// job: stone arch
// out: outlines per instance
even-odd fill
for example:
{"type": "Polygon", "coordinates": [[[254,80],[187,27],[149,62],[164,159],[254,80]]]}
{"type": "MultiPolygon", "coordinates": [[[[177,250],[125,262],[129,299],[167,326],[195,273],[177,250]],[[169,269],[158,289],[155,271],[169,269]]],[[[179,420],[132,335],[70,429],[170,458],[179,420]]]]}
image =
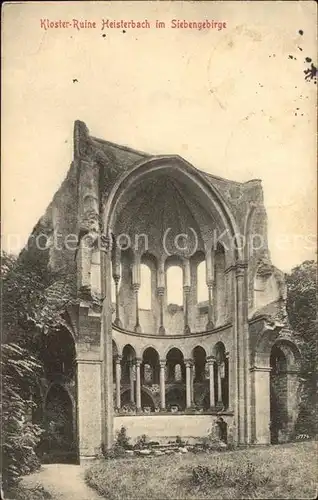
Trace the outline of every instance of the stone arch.
{"type": "Polygon", "coordinates": [[[41,349],[41,358],[43,362],[46,376],[49,382],[53,381],[58,377],[62,376],[71,379],[75,378],[76,345],[74,339],[72,331],[64,326],[62,326],[57,330],[51,331],[44,339],[41,349]]]}
{"type": "Polygon", "coordinates": [[[150,385],[155,384],[159,384],[160,368],[160,359],[158,351],[154,347],[150,346],[143,350],[142,356],[141,373],[141,379],[143,384],[148,384],[150,385]],[[146,369],[149,367],[149,370],[146,369]]]}
{"type": "Polygon", "coordinates": [[[170,344],[164,351],[163,354],[163,358],[166,359],[168,354],[170,350],[175,349],[179,350],[184,358],[185,358],[185,354],[184,349],[180,348],[181,347],[174,344],[170,344]]]}
{"type": "Polygon", "coordinates": [[[278,340],[274,343],[273,347],[277,346],[284,354],[286,358],[287,366],[287,371],[299,371],[301,362],[301,353],[298,347],[294,342],[289,339],[281,339],[276,339],[278,340]]]}
{"type": "Polygon", "coordinates": [[[200,345],[198,345],[193,348],[192,353],[192,357],[194,364],[194,382],[203,382],[205,379],[206,370],[205,370],[207,359],[207,355],[205,349],[200,345]]]}
{"type": "Polygon", "coordinates": [[[270,354],[270,423],[271,444],[288,441],[292,438],[298,415],[298,408],[299,404],[298,397],[299,380],[298,376],[300,365],[300,353],[296,345],[288,339],[280,339],[273,344],[270,354]]]}
{"type": "Polygon", "coordinates": [[[167,377],[167,382],[178,382],[185,381],[185,365],[183,352],[177,347],[173,347],[168,350],[166,355],[167,377]],[[181,380],[176,380],[176,374],[179,379],[179,372],[181,376],[181,380]]]}
{"type": "MultiPolygon", "coordinates": [[[[205,205],[208,213],[214,213],[219,230],[228,230],[229,234],[229,240],[233,239],[239,231],[233,215],[218,190],[212,183],[208,182],[205,176],[183,159],[177,156],[164,156],[144,160],[128,171],[121,175],[112,188],[104,207],[104,224],[107,235],[110,232],[114,222],[114,216],[118,207],[123,205],[124,201],[125,195],[136,182],[142,182],[142,177],[161,172],[176,176],[181,179],[186,183],[191,185],[191,189],[195,191],[199,194],[205,205]]],[[[243,258],[242,250],[231,244],[230,249],[233,255],[233,261],[243,258]]]]}
{"type": "Polygon", "coordinates": [[[135,368],[134,364],[136,359],[136,351],[134,347],[130,344],[127,344],[123,347],[122,352],[121,368],[122,372],[122,380],[127,383],[131,378],[131,377],[135,378],[134,371],[135,373],[135,368]]]}

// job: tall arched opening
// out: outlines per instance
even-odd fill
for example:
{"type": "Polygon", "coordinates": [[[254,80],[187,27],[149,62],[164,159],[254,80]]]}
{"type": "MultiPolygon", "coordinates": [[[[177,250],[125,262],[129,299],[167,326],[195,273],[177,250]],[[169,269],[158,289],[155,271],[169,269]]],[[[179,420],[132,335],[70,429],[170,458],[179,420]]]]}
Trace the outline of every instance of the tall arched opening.
{"type": "Polygon", "coordinates": [[[43,440],[42,453],[42,461],[52,463],[76,463],[77,459],[77,439],[74,430],[74,418],[75,418],[72,401],[68,392],[62,385],[56,384],[52,384],[47,394],[45,402],[45,435],[43,440]]]}

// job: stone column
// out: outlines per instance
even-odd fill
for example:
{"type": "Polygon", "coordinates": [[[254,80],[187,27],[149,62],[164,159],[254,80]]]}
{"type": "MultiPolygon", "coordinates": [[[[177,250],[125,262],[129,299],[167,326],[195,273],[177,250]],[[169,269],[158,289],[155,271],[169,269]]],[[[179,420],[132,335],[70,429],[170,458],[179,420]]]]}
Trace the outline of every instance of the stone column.
{"type": "Polygon", "coordinates": [[[185,361],[186,371],[186,408],[190,408],[191,406],[191,367],[192,363],[191,360],[187,360],[185,361]]]}
{"type": "Polygon", "coordinates": [[[231,367],[230,360],[230,359],[229,352],[226,353],[227,367],[227,378],[228,396],[228,405],[227,410],[231,411],[232,406],[231,397],[231,375],[230,365],[231,367]]]}
{"type": "Polygon", "coordinates": [[[139,321],[139,313],[138,294],[140,286],[140,257],[139,255],[135,255],[132,271],[132,284],[135,296],[135,318],[136,318],[134,330],[135,332],[140,333],[141,329],[139,321]]]}
{"type": "Polygon", "coordinates": [[[189,302],[190,286],[185,286],[183,287],[184,291],[184,300],[185,298],[184,307],[184,334],[188,334],[191,333],[190,327],[189,324],[189,302]]]}
{"type": "Polygon", "coordinates": [[[160,310],[159,325],[159,329],[158,333],[161,335],[163,335],[167,332],[165,332],[164,321],[164,296],[165,288],[163,287],[158,287],[157,290],[158,295],[160,302],[160,310]]]}
{"type": "Polygon", "coordinates": [[[223,407],[222,390],[221,371],[221,363],[217,363],[217,385],[218,389],[217,394],[217,407],[223,407]]]}
{"type": "Polygon", "coordinates": [[[135,402],[134,387],[134,365],[132,359],[129,363],[129,370],[130,388],[130,400],[133,404],[135,402]]]}
{"type": "Polygon", "coordinates": [[[193,362],[191,365],[190,372],[191,376],[190,380],[191,398],[191,406],[194,405],[194,388],[195,368],[193,362]]]}
{"type": "Polygon", "coordinates": [[[166,406],[165,401],[165,371],[166,361],[164,360],[160,360],[160,401],[161,409],[164,410],[166,406]]]}
{"type": "Polygon", "coordinates": [[[209,304],[208,311],[208,320],[207,324],[206,329],[209,330],[213,329],[214,325],[213,318],[213,291],[215,274],[214,263],[215,263],[214,250],[210,249],[206,249],[206,281],[208,289],[209,304]]]}
{"type": "Polygon", "coordinates": [[[78,354],[76,359],[77,367],[77,392],[78,422],[79,450],[80,460],[95,457],[99,452],[102,439],[101,412],[102,412],[101,399],[101,370],[100,349],[99,345],[95,346],[84,344],[78,344],[77,349],[78,354]]]}
{"type": "Polygon", "coordinates": [[[253,412],[252,412],[254,424],[253,429],[252,440],[254,444],[270,444],[271,437],[270,434],[270,375],[271,367],[257,367],[253,366],[250,371],[252,376],[252,406],[253,412]]]}
{"type": "Polygon", "coordinates": [[[140,373],[141,359],[136,359],[136,403],[137,411],[141,411],[141,380],[140,373]]]}
{"type": "Polygon", "coordinates": [[[119,283],[121,276],[120,251],[119,247],[118,249],[117,247],[113,253],[112,268],[112,272],[113,278],[115,285],[115,317],[114,324],[120,327],[122,327],[121,321],[119,315],[119,283]]]}
{"type": "MultiPolygon", "coordinates": [[[[114,431],[113,424],[114,405],[113,394],[113,370],[112,325],[111,300],[111,260],[110,256],[111,246],[109,237],[104,235],[100,237],[101,260],[101,295],[103,298],[101,318],[101,347],[102,369],[102,385],[101,389],[102,405],[101,411],[102,415],[102,443],[105,449],[111,449],[113,442],[114,431]]],[[[91,409],[94,405],[89,408],[91,409]]]]}
{"type": "Polygon", "coordinates": [[[133,288],[135,296],[135,319],[136,317],[134,330],[136,333],[140,333],[141,331],[141,327],[139,321],[139,313],[138,294],[140,286],[140,285],[135,283],[133,286],[133,288]]]}
{"type": "Polygon", "coordinates": [[[214,381],[214,358],[208,358],[207,360],[209,368],[209,388],[210,404],[210,408],[214,408],[215,406],[215,400],[214,381]]]}
{"type": "Polygon", "coordinates": [[[118,355],[116,359],[116,405],[117,409],[120,409],[121,405],[121,358],[122,360],[121,356],[118,355]]]}
{"type": "Polygon", "coordinates": [[[245,324],[245,271],[246,265],[242,262],[238,262],[236,265],[236,272],[237,316],[236,320],[237,330],[237,346],[238,350],[237,355],[237,368],[238,388],[238,439],[240,444],[246,444],[248,439],[248,418],[247,407],[250,403],[246,400],[248,395],[247,386],[248,382],[246,374],[246,369],[248,360],[247,351],[247,324],[245,324]]]}
{"type": "Polygon", "coordinates": [[[208,298],[209,302],[208,309],[208,321],[206,327],[207,330],[210,330],[214,328],[213,317],[213,285],[214,287],[213,281],[209,281],[209,283],[207,283],[208,291],[208,298]]]}
{"type": "Polygon", "coordinates": [[[189,298],[191,287],[190,260],[185,258],[183,261],[183,280],[184,302],[184,331],[185,335],[190,333],[189,318],[189,298]]]}
{"type": "Polygon", "coordinates": [[[121,329],[122,325],[119,315],[119,285],[120,277],[119,275],[115,275],[114,277],[115,287],[115,317],[114,324],[119,327],[120,327],[121,329]]]}

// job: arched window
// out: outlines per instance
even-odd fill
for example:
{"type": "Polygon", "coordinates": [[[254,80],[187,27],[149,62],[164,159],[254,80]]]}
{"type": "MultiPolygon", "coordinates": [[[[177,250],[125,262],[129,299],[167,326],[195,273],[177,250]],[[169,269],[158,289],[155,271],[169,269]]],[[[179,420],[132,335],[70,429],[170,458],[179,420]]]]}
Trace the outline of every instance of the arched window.
{"type": "Polygon", "coordinates": [[[145,264],[140,264],[140,282],[139,297],[138,295],[139,301],[139,308],[144,309],[151,310],[151,297],[152,293],[151,280],[151,271],[149,267],[145,264]]]}
{"type": "Polygon", "coordinates": [[[198,303],[203,302],[208,300],[208,288],[206,282],[206,263],[204,259],[197,267],[197,301],[198,303]]]}
{"type": "Polygon", "coordinates": [[[181,267],[177,266],[172,266],[168,268],[166,275],[167,291],[167,304],[175,304],[181,306],[183,305],[183,272],[181,267]]]}

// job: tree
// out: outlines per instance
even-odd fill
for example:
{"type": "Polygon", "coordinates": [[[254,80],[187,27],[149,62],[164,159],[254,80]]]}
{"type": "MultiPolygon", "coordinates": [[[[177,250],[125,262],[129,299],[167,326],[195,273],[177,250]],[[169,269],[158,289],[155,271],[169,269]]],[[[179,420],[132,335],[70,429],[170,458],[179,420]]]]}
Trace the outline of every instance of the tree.
{"type": "Polygon", "coordinates": [[[62,271],[53,273],[50,269],[48,250],[42,250],[32,247],[22,251],[18,258],[2,252],[1,266],[2,284],[2,337],[3,341],[1,361],[2,379],[1,393],[2,399],[2,426],[3,436],[1,444],[3,481],[6,488],[18,481],[20,475],[31,472],[40,465],[35,452],[43,430],[28,418],[35,404],[32,400],[32,393],[36,392],[37,382],[43,370],[41,353],[47,334],[64,323],[61,313],[66,304],[73,301],[72,288],[72,277],[62,271]]]}
{"type": "Polygon", "coordinates": [[[317,371],[318,365],[317,348],[318,344],[317,331],[317,263],[314,261],[306,261],[294,268],[286,278],[287,284],[287,311],[291,327],[297,334],[302,354],[302,378],[303,386],[300,410],[297,426],[300,433],[314,434],[318,433],[317,401],[317,371]]]}
{"type": "Polygon", "coordinates": [[[27,418],[32,410],[33,403],[30,397],[30,391],[41,368],[36,359],[30,356],[28,351],[20,347],[16,344],[6,344],[2,346],[1,353],[2,388],[1,394],[2,398],[2,438],[1,447],[3,483],[5,490],[19,480],[20,475],[29,473],[35,470],[39,467],[40,463],[36,454],[35,450],[40,440],[42,429],[37,425],[32,424],[27,418]]]}

